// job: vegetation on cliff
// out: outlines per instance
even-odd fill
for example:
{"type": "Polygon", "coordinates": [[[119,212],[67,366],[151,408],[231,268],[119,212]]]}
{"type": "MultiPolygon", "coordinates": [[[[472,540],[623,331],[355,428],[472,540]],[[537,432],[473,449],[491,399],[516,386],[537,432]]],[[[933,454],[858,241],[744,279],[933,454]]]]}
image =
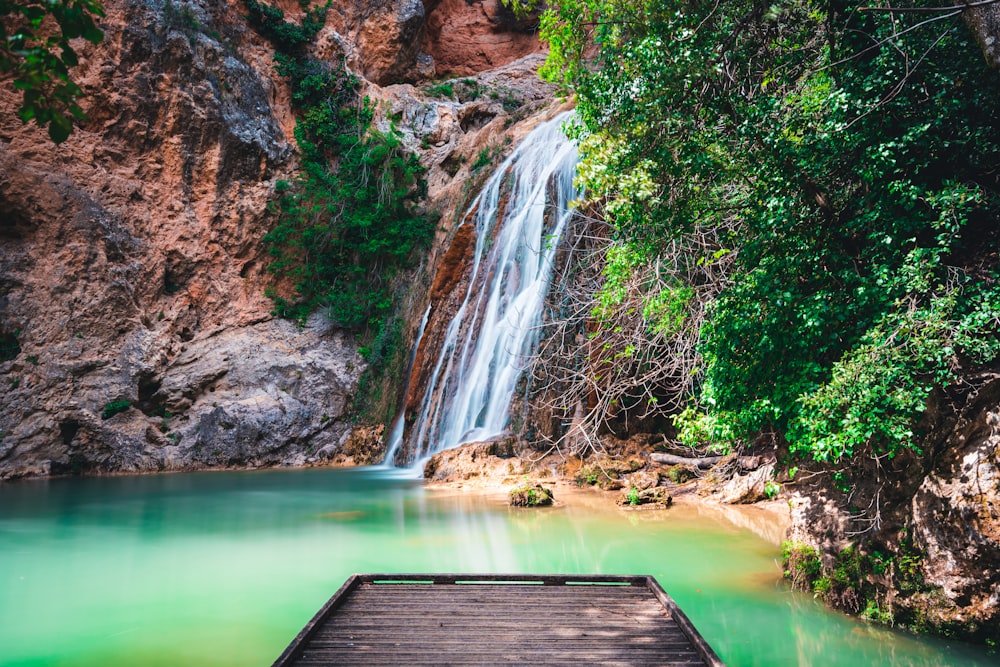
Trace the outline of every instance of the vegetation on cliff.
{"type": "Polygon", "coordinates": [[[271,270],[294,281],[296,296],[293,300],[273,294],[277,311],[282,315],[300,319],[320,308],[342,328],[365,333],[375,341],[387,329],[386,320],[393,310],[392,280],[414,256],[414,250],[430,241],[434,224],[413,210],[423,188],[416,156],[405,153],[395,131],[381,132],[371,126],[373,114],[369,99],[360,97],[358,79],[347,70],[342,55],[331,63],[312,58],[305,47],[323,25],[328,5],[310,9],[304,1],[305,18],[298,24],[286,20],[281,9],[248,0],[249,21],[276,46],[276,70],[289,81],[297,117],[295,135],[301,154],[301,173],[295,182],[280,182],[276,207],[278,222],[267,238],[274,261],[271,270]]]}

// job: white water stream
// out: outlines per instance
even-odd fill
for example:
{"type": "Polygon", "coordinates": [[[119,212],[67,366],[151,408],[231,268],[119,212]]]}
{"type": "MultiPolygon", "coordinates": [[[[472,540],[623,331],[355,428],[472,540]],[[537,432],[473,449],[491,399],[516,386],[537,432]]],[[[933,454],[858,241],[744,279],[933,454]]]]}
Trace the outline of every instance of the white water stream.
{"type": "MultiPolygon", "coordinates": [[[[550,284],[554,256],[577,194],[573,184],[577,161],[577,149],[561,130],[571,111],[537,126],[496,170],[468,211],[474,211],[476,232],[475,257],[467,295],[448,326],[415,421],[406,436],[408,461],[418,465],[431,454],[468,442],[485,440],[503,433],[509,422],[509,409],[518,380],[536,345],[543,304],[550,284]]],[[[401,419],[390,440],[386,461],[391,463],[404,438],[401,419]]]]}

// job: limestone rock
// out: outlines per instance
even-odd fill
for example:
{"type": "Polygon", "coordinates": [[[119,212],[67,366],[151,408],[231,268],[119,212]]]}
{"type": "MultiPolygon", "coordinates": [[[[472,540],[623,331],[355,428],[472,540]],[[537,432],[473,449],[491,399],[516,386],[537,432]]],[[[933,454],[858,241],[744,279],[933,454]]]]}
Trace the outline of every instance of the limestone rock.
{"type": "Polygon", "coordinates": [[[659,485],[661,478],[659,471],[643,469],[625,476],[626,487],[633,487],[641,491],[644,490],[655,488],[659,485]]]}
{"type": "Polygon", "coordinates": [[[509,504],[514,507],[535,507],[552,506],[554,497],[552,490],[535,483],[527,483],[513,489],[509,493],[509,504]]]}
{"type": "Polygon", "coordinates": [[[342,420],[363,362],[342,334],[324,329],[325,321],[318,315],[304,331],[285,321],[277,320],[228,331],[190,345],[166,370],[146,404],[154,415],[161,407],[172,415],[164,424],[178,436],[167,457],[172,465],[250,465],[301,464],[329,459],[340,449],[349,434],[349,426],[342,420]]]}
{"type": "Polygon", "coordinates": [[[736,475],[726,482],[717,492],[718,501],[726,503],[753,503],[767,498],[767,482],[774,480],[774,464],[770,463],[761,466],[745,475],[736,475]]]}
{"type": "Polygon", "coordinates": [[[620,507],[627,509],[664,509],[670,507],[673,501],[672,497],[666,489],[661,487],[647,488],[641,490],[633,486],[628,488],[618,497],[616,504],[620,507]]]}
{"type": "Polygon", "coordinates": [[[469,480],[475,478],[503,479],[522,474],[524,470],[524,462],[516,456],[515,442],[511,436],[501,436],[490,441],[471,443],[435,454],[425,464],[424,475],[425,479],[444,482],[452,482],[469,480]]]}
{"type": "Polygon", "coordinates": [[[353,429],[343,449],[343,462],[358,465],[374,465],[382,462],[386,455],[385,428],[383,424],[369,426],[359,426],[353,429]]]}
{"type": "MultiPolygon", "coordinates": [[[[340,457],[350,427],[342,416],[363,364],[351,342],[313,322],[303,331],[271,318],[272,302],[264,295],[269,260],[263,238],[273,223],[268,208],[277,180],[291,178],[295,170],[294,123],[287,83],[274,72],[273,47],[246,24],[242,0],[107,0],[103,44],[80,46],[76,77],[87,95],[81,102],[90,119],[56,148],[36,126],[16,119],[17,93],[0,86],[0,461],[0,478],[47,474],[310,463],[340,457]],[[131,407],[102,419],[106,406],[126,401],[131,407]]],[[[477,153],[487,147],[495,156],[530,129],[530,122],[513,122],[548,103],[552,91],[535,76],[540,57],[512,62],[522,51],[514,49],[490,61],[506,67],[481,76],[478,98],[432,99],[415,86],[363,84],[376,101],[379,128],[396,121],[410,150],[421,150],[429,181],[429,207],[448,212],[427,266],[434,266],[455,223],[449,213],[461,207],[477,153]]],[[[432,11],[441,19],[446,6],[412,0],[375,0],[332,6],[312,55],[334,59],[344,52],[355,72],[368,73],[380,82],[414,81],[432,71],[436,58],[420,39],[432,11]]],[[[302,16],[299,2],[276,0],[290,20],[302,16]]],[[[508,22],[494,26],[496,35],[521,29],[508,22]]]]}
{"type": "Polygon", "coordinates": [[[973,419],[954,439],[955,449],[924,479],[911,503],[913,538],[923,551],[923,580],[939,589],[944,596],[932,601],[932,624],[945,628],[956,625],[994,637],[1000,630],[1000,419],[997,406],[993,405],[973,419]]]}
{"type": "Polygon", "coordinates": [[[6,85],[0,91],[0,336],[15,353],[0,357],[4,401],[0,401],[0,478],[39,474],[151,470],[226,465],[300,463],[330,455],[348,428],[340,417],[362,362],[346,342],[314,329],[299,332],[290,324],[271,321],[263,237],[269,227],[267,207],[276,179],[287,178],[293,165],[288,106],[283,103],[269,53],[243,22],[241,3],[111,1],[106,4],[103,44],[81,48],[81,65],[76,75],[88,96],[82,101],[90,119],[58,148],[34,124],[22,125],[14,113],[18,100],[6,85]],[[125,400],[133,407],[103,420],[105,406],[125,400]]]}
{"type": "MultiPolygon", "coordinates": [[[[356,40],[360,56],[359,61],[363,75],[372,82],[381,85],[416,79],[419,48],[424,34],[425,10],[422,0],[399,0],[395,2],[378,3],[366,12],[361,21],[356,40]]],[[[420,70],[426,73],[429,68],[425,60],[420,70]]]]}
{"type": "Polygon", "coordinates": [[[788,539],[818,547],[827,568],[846,547],[858,549],[863,553],[876,549],[895,562],[892,577],[867,575],[864,585],[872,589],[897,621],[924,631],[980,641],[1000,635],[1000,412],[1000,376],[986,370],[966,377],[969,393],[963,397],[932,397],[925,419],[927,434],[921,444],[924,454],[903,453],[892,459],[869,463],[871,470],[856,471],[850,479],[849,495],[831,483],[812,488],[802,482],[795,486],[790,498],[792,524],[788,539]]]}

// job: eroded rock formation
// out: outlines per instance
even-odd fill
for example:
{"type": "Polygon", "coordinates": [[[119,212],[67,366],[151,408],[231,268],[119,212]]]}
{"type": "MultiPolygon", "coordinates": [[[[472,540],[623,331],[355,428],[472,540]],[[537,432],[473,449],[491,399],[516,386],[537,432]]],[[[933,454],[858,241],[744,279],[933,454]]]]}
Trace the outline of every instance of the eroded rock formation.
{"type": "Polygon", "coordinates": [[[463,76],[505,65],[514,60],[542,50],[537,35],[537,16],[520,19],[498,0],[424,0],[428,13],[423,49],[433,61],[436,76],[463,76]]]}
{"type": "MultiPolygon", "coordinates": [[[[364,363],[352,342],[317,318],[301,329],[272,317],[264,236],[272,224],[268,207],[276,181],[294,176],[296,154],[287,86],[273,70],[273,48],[247,25],[243,2],[109,0],[101,26],[106,36],[101,46],[81,48],[81,65],[74,74],[88,96],[82,101],[90,119],[58,148],[33,125],[22,125],[15,114],[18,97],[9,87],[0,87],[0,383],[0,478],[76,472],[105,472],[310,463],[330,460],[343,449],[351,429],[344,415],[364,363]]],[[[333,7],[314,45],[315,56],[333,58],[345,52],[355,72],[370,77],[365,92],[379,102],[379,124],[394,123],[429,168],[430,206],[453,207],[465,196],[461,184],[481,148],[498,151],[512,115],[543,105],[551,91],[534,82],[538,59],[511,63],[505,71],[482,75],[481,96],[437,100],[413,85],[376,85],[421,80],[435,72],[422,47],[428,12],[418,0],[383,0],[333,7]]],[[[293,19],[302,14],[300,3],[283,0],[277,4],[293,19]]],[[[451,234],[446,214],[439,241],[451,234]]],[[[511,62],[520,51],[495,61],[511,62]]]]}
{"type": "Polygon", "coordinates": [[[1000,636],[1000,398],[1000,380],[992,373],[967,377],[966,396],[932,401],[925,424],[924,455],[880,462],[879,470],[868,471],[863,480],[841,489],[806,486],[792,495],[792,540],[817,546],[828,567],[849,572],[860,562],[861,580],[852,582],[848,593],[833,601],[856,614],[865,611],[865,604],[873,604],[893,622],[921,631],[980,640],[1000,636]]]}

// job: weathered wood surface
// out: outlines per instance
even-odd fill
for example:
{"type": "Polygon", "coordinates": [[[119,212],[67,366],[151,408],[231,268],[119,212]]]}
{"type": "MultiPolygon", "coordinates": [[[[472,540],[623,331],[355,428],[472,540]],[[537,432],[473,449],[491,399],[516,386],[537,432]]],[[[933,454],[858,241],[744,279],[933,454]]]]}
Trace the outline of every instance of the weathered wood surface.
{"type": "Polygon", "coordinates": [[[722,665],[721,661],[653,577],[478,575],[353,575],[310,622],[277,661],[275,667],[295,665],[479,665],[506,664],[557,665],[722,665]]]}

